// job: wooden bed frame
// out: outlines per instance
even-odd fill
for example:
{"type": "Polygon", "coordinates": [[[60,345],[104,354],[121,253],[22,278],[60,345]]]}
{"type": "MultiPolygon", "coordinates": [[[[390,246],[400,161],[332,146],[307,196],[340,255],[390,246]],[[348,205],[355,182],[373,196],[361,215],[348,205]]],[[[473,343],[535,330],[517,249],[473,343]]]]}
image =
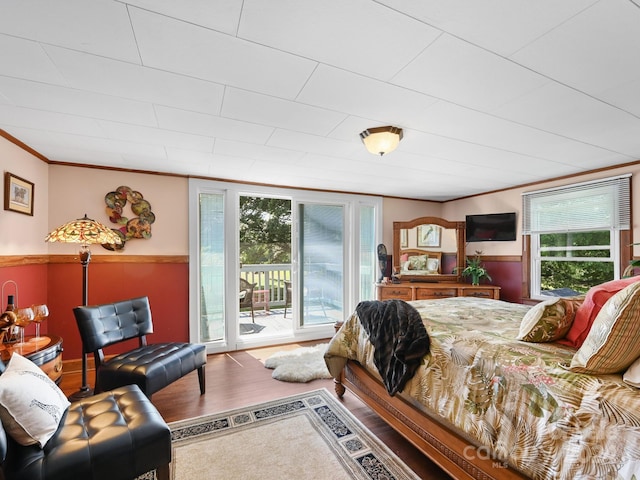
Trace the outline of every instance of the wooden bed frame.
{"type": "Polygon", "coordinates": [[[492,459],[488,450],[480,449],[463,436],[446,426],[435,417],[431,417],[399,396],[390,396],[382,384],[357,362],[349,360],[342,374],[342,378],[334,380],[336,393],[341,399],[345,392],[345,386],[373,410],[393,428],[452,477],[458,479],[504,480],[526,479],[527,477],[496,459],[492,459]]]}

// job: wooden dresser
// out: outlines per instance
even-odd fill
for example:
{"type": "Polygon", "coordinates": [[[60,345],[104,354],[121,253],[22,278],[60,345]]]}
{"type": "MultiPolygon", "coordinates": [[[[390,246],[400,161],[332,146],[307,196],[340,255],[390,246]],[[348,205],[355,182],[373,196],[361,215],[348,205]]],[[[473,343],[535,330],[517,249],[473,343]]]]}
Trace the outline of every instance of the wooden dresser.
{"type": "Polygon", "coordinates": [[[499,299],[500,293],[500,287],[491,285],[481,285],[475,286],[464,283],[443,282],[439,283],[405,282],[393,284],[376,284],[377,300],[399,299],[407,301],[416,300],[423,300],[444,298],[461,296],[486,298],[493,299],[499,299]]]}

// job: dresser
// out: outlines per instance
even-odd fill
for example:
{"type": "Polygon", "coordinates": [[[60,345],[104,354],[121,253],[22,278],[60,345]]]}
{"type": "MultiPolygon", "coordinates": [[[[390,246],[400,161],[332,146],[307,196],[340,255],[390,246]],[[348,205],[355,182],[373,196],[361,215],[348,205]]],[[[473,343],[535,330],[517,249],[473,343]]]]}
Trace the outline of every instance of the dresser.
{"type": "Polygon", "coordinates": [[[469,297],[476,297],[492,299],[499,299],[500,293],[500,287],[489,285],[482,285],[474,286],[466,283],[446,282],[437,283],[405,282],[393,284],[376,284],[378,300],[398,299],[407,301],[416,300],[427,300],[454,297],[462,296],[469,297]]]}
{"type": "Polygon", "coordinates": [[[63,367],[62,358],[62,338],[54,335],[48,335],[37,338],[32,336],[25,337],[24,345],[5,343],[0,344],[0,356],[6,364],[9,360],[13,352],[17,352],[37,365],[49,376],[49,378],[58,384],[61,380],[63,367]]]}

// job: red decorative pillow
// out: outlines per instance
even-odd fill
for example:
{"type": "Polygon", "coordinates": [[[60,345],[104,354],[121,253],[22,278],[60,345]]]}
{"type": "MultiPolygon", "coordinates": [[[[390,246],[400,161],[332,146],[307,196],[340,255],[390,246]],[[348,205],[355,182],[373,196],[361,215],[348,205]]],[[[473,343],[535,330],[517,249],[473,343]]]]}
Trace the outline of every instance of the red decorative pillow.
{"type": "Polygon", "coordinates": [[[629,285],[640,280],[640,276],[635,276],[611,281],[592,287],[587,293],[584,301],[577,311],[572,325],[564,339],[558,342],[580,348],[588,334],[595,319],[603,305],[615,294],[629,285]]]}

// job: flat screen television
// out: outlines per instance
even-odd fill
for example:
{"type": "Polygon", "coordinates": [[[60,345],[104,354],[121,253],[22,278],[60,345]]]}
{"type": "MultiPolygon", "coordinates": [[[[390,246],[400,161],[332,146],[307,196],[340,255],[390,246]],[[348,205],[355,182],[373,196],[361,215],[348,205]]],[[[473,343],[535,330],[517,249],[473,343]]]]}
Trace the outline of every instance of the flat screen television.
{"type": "Polygon", "coordinates": [[[516,240],[516,212],[510,213],[485,214],[469,215],[466,216],[466,242],[495,241],[512,241],[516,240]]]}

